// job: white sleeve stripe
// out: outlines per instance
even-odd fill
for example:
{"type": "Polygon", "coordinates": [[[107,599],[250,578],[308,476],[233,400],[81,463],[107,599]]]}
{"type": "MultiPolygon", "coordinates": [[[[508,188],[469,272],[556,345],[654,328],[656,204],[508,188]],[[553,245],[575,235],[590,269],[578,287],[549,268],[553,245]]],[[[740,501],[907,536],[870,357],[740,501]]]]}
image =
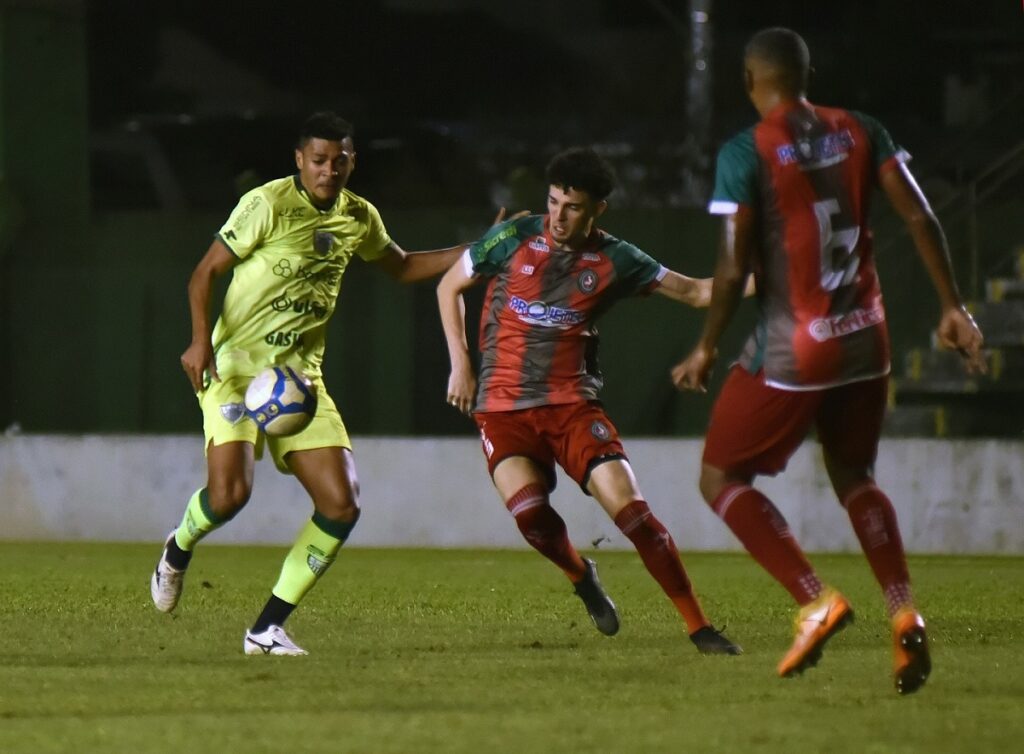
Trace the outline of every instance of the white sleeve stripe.
{"type": "Polygon", "coordinates": [[[655,278],[659,282],[661,282],[669,272],[668,268],[662,265],[659,270],[655,278]]]}
{"type": "Polygon", "coordinates": [[[730,214],[735,214],[739,208],[739,203],[720,200],[712,200],[708,206],[708,212],[711,214],[725,215],[730,214]]]}
{"type": "Polygon", "coordinates": [[[467,246],[462,257],[462,264],[465,272],[468,277],[473,277],[475,274],[473,267],[473,262],[470,251],[470,247],[467,246]]]}

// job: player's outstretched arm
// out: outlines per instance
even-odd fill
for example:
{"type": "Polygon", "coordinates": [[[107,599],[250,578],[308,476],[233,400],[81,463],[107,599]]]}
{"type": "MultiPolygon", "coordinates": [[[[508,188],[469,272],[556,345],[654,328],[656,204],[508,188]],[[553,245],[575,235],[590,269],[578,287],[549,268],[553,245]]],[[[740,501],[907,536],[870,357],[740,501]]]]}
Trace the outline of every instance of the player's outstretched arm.
{"type": "MultiPolygon", "coordinates": [[[[709,306],[711,301],[713,284],[713,278],[692,278],[670,270],[662,280],[655,292],[695,308],[705,308],[709,306]]],[[[743,291],[743,298],[752,296],[756,293],[755,282],[753,276],[748,276],[743,291]]]]}
{"type": "MultiPolygon", "coordinates": [[[[396,280],[404,283],[415,282],[434,277],[443,273],[460,257],[468,244],[462,244],[442,249],[406,252],[392,241],[383,257],[375,262],[389,275],[396,280]]],[[[506,209],[501,207],[492,224],[497,224],[504,221],[506,209]]],[[[514,219],[524,216],[527,212],[519,212],[509,219],[514,219]]]]}
{"type": "Polygon", "coordinates": [[[465,323],[465,305],[463,293],[477,282],[477,278],[469,273],[463,263],[455,263],[442,278],[437,289],[438,306],[449,355],[451,368],[447,389],[446,399],[449,404],[468,415],[472,409],[476,388],[476,377],[470,358],[465,323]]]}
{"type": "Polygon", "coordinates": [[[964,306],[954,278],[945,236],[937,219],[906,165],[898,163],[895,168],[887,171],[880,178],[881,187],[895,210],[900,216],[909,230],[919,256],[923,262],[940,300],[941,314],[937,334],[940,345],[957,350],[963,355],[968,372],[985,372],[986,366],[981,349],[983,342],[982,333],[964,306]]]}
{"type": "Polygon", "coordinates": [[[717,344],[722,334],[731,320],[746,290],[753,291],[749,277],[756,229],[754,213],[748,208],[741,206],[737,212],[724,217],[722,234],[712,287],[711,299],[701,338],[691,353],[671,370],[672,382],[681,390],[706,391],[707,380],[717,357],[717,344]]]}
{"type": "Polygon", "coordinates": [[[464,245],[426,251],[406,252],[392,241],[383,257],[374,262],[391,277],[399,282],[408,283],[432,278],[445,272],[461,255],[465,248],[464,245]]]}
{"type": "Polygon", "coordinates": [[[188,284],[188,295],[192,326],[192,341],[179,360],[195,392],[203,390],[204,372],[208,371],[211,378],[219,381],[211,340],[210,311],[210,303],[214,281],[229,271],[238,261],[221,240],[215,239],[193,271],[188,284]]]}
{"type": "Polygon", "coordinates": [[[659,286],[655,288],[654,292],[695,308],[707,307],[710,303],[711,298],[712,278],[697,279],[686,276],[670,269],[660,282],[659,286]]]}

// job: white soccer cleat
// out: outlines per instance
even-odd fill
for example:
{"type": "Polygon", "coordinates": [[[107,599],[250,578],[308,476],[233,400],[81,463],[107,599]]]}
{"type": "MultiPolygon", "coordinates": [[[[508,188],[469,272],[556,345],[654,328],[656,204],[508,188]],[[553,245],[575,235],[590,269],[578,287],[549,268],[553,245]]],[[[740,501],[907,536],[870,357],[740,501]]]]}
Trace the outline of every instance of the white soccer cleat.
{"type": "Polygon", "coordinates": [[[182,593],[185,570],[179,570],[170,566],[166,559],[167,547],[174,536],[176,530],[172,530],[165,542],[165,546],[151,578],[151,594],[155,607],[162,612],[171,612],[176,606],[182,593]]]}
{"type": "Polygon", "coordinates": [[[295,644],[282,627],[277,625],[271,625],[265,631],[255,634],[248,630],[246,632],[243,646],[246,655],[268,655],[297,656],[308,655],[307,651],[295,644]]]}

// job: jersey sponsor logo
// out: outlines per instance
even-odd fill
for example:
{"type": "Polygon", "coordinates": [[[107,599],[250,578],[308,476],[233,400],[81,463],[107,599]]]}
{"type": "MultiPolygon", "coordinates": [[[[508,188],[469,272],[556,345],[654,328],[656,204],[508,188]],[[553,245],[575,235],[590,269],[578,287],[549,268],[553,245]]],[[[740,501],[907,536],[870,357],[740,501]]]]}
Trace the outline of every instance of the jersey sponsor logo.
{"type": "Polygon", "coordinates": [[[282,294],[271,302],[271,307],[278,312],[284,312],[291,311],[297,314],[311,314],[317,319],[323,319],[327,314],[327,307],[320,302],[307,300],[295,300],[291,298],[286,294],[282,294]]]}
{"type": "Polygon", "coordinates": [[[323,283],[329,285],[335,285],[340,281],[342,272],[337,266],[321,266],[320,269],[314,269],[311,265],[298,268],[296,275],[297,279],[303,280],[311,284],[323,283]]]}
{"type": "Polygon", "coordinates": [[[296,331],[274,331],[269,333],[264,337],[264,341],[267,345],[274,346],[301,346],[303,343],[303,333],[296,331]]]}
{"type": "Polygon", "coordinates": [[[856,144],[852,134],[847,128],[841,131],[826,134],[816,139],[799,139],[794,143],[783,144],[776,148],[776,155],[780,165],[799,163],[801,170],[814,170],[838,163],[846,159],[849,151],[856,144]]]}
{"type": "Polygon", "coordinates": [[[505,228],[484,242],[481,247],[481,254],[486,254],[502,241],[516,235],[516,230],[514,225],[510,225],[505,228]]]}
{"type": "Polygon", "coordinates": [[[530,324],[548,327],[557,327],[564,328],[584,322],[586,318],[585,314],[574,309],[555,306],[542,301],[536,301],[528,302],[517,296],[512,296],[509,301],[508,308],[518,315],[520,320],[530,324]]]}
{"type": "Polygon", "coordinates": [[[543,237],[537,237],[530,240],[527,246],[532,250],[544,253],[548,253],[550,249],[543,237]]]}
{"type": "Polygon", "coordinates": [[[609,440],[611,436],[611,432],[607,425],[596,419],[592,424],[590,430],[592,435],[597,439],[601,441],[605,441],[609,440]]]}
{"type": "Polygon", "coordinates": [[[535,271],[535,266],[533,265],[525,264],[520,267],[520,272],[525,275],[532,275],[535,271]]]}
{"type": "Polygon", "coordinates": [[[245,224],[255,210],[263,201],[261,196],[258,194],[253,196],[237,216],[233,224],[233,229],[241,229],[245,224]]]}
{"type": "Polygon", "coordinates": [[[592,293],[597,287],[599,278],[596,272],[591,269],[586,269],[581,272],[577,279],[577,285],[580,291],[584,293],[592,293]]]}
{"type": "Polygon", "coordinates": [[[272,269],[273,274],[286,279],[291,277],[293,275],[293,271],[290,260],[286,259],[280,259],[274,266],[272,269]]]}
{"type": "Polygon", "coordinates": [[[590,252],[585,252],[580,256],[584,261],[599,262],[601,259],[600,255],[590,252]]]}
{"type": "Polygon", "coordinates": [[[314,248],[319,255],[325,256],[334,248],[335,238],[330,231],[316,230],[314,233],[314,248]]]}
{"type": "Polygon", "coordinates": [[[870,309],[856,309],[845,314],[824,318],[815,319],[808,326],[808,332],[815,341],[822,342],[849,334],[881,323],[885,320],[884,310],[878,301],[870,309]]]}
{"type": "Polygon", "coordinates": [[[282,209],[278,212],[278,216],[284,219],[293,219],[302,218],[305,213],[305,207],[292,207],[282,209]]]}

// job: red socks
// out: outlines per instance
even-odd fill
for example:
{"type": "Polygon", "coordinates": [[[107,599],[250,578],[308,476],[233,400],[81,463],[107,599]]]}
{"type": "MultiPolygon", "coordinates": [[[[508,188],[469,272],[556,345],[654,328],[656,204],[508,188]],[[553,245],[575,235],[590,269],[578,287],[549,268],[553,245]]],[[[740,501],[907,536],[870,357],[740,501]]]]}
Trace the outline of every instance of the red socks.
{"type": "Polygon", "coordinates": [[[726,487],[710,506],[733,532],[754,559],[792,595],[799,605],[806,605],[821,594],[823,586],[789,529],[787,522],[771,501],[761,493],[748,485],[734,484],[726,487]]]}
{"type": "Polygon", "coordinates": [[[549,504],[547,488],[543,485],[535,483],[525,486],[506,501],[506,506],[515,519],[518,527],[526,540],[531,546],[560,568],[572,582],[577,582],[584,576],[586,566],[569,539],[565,522],[549,504]]]}
{"type": "Polygon", "coordinates": [[[895,512],[889,498],[870,481],[850,491],[842,501],[864,553],[876,578],[883,590],[889,617],[893,616],[899,609],[912,603],[909,574],[895,512]]]}
{"type": "Polygon", "coordinates": [[[614,522],[634,545],[647,569],[673,603],[684,619],[691,634],[710,623],[704,613],[694,593],[680,558],[678,550],[671,535],[653,514],[645,501],[637,500],[630,503],[615,516],[614,522]]]}

